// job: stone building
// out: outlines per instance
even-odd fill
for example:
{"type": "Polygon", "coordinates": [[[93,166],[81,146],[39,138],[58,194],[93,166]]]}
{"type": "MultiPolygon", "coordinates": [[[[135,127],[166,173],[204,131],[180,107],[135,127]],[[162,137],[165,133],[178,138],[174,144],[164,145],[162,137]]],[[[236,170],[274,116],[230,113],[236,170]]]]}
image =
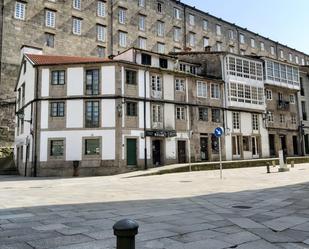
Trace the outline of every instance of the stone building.
{"type": "MultiPolygon", "coordinates": [[[[6,135],[14,125],[13,119],[14,105],[14,95],[13,90],[18,74],[18,66],[21,62],[20,48],[25,45],[42,49],[44,54],[56,54],[86,56],[95,56],[106,57],[110,55],[115,55],[133,46],[155,52],[166,53],[173,51],[203,51],[206,46],[211,46],[211,51],[228,51],[236,54],[265,56],[282,61],[304,65],[309,63],[309,56],[265,37],[175,0],[162,1],[158,0],[84,0],[43,0],[32,1],[16,0],[2,0],[0,4],[1,9],[0,16],[1,25],[0,32],[1,45],[0,50],[1,72],[0,93],[0,129],[5,130],[6,135]]],[[[0,141],[5,141],[2,136],[0,141]]]]}
{"type": "Polygon", "coordinates": [[[299,110],[301,122],[300,129],[301,134],[302,154],[309,155],[309,118],[308,114],[309,108],[309,98],[308,100],[309,92],[309,68],[308,66],[304,66],[300,68],[300,90],[298,94],[298,98],[299,110]]]}
{"type": "Polygon", "coordinates": [[[41,55],[39,50],[37,54],[25,54],[16,87],[17,97],[17,105],[15,145],[15,158],[20,174],[46,176],[72,176],[77,162],[80,175],[96,175],[120,173],[138,168],[188,162],[190,155],[192,161],[218,160],[218,140],[212,134],[216,126],[223,126],[223,84],[221,80],[199,76],[200,65],[179,60],[174,56],[160,54],[138,49],[129,49],[115,57],[114,60],[99,58],[41,55]]]}

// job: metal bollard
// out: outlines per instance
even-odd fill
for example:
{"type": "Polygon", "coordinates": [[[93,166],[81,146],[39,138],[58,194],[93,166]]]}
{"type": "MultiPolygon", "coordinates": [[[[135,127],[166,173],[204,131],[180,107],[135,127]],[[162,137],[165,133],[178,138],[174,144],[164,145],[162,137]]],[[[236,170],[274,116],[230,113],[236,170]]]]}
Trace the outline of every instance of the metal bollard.
{"type": "Polygon", "coordinates": [[[294,168],[294,165],[295,163],[293,159],[291,162],[291,168],[294,168]]]}
{"type": "Polygon", "coordinates": [[[267,170],[268,175],[270,172],[270,163],[269,162],[266,163],[267,165],[266,164],[267,170]]]}
{"type": "Polygon", "coordinates": [[[138,235],[138,228],[139,226],[137,222],[133,220],[125,219],[119,221],[115,223],[113,227],[115,237],[116,235],[117,237],[117,244],[116,249],[135,249],[135,237],[137,233],[138,235]]]}

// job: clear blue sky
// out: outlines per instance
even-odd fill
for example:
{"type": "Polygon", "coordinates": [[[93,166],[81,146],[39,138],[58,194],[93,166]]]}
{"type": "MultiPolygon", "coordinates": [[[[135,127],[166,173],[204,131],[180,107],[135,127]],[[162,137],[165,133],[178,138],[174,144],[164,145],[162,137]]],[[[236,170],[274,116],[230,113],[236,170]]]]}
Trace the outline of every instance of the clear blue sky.
{"type": "Polygon", "coordinates": [[[195,7],[225,20],[241,26],[286,45],[309,54],[309,0],[182,0],[182,2],[195,7]]]}

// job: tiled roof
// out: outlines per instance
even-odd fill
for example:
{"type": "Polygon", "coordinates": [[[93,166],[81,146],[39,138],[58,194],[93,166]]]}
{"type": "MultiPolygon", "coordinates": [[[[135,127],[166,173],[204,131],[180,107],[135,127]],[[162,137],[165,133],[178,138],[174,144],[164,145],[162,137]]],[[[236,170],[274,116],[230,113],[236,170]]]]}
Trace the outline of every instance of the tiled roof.
{"type": "Polygon", "coordinates": [[[35,65],[51,65],[70,64],[89,63],[97,63],[111,61],[110,59],[106,59],[95,57],[81,57],[73,56],[53,55],[46,55],[30,54],[26,54],[26,57],[35,65]]]}

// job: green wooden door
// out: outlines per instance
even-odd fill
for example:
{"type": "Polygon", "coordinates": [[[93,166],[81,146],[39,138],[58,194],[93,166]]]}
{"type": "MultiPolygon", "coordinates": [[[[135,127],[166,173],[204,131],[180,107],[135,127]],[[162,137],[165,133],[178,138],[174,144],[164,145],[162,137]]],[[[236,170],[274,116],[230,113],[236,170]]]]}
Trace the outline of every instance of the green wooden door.
{"type": "Polygon", "coordinates": [[[127,165],[134,166],[138,165],[137,164],[137,150],[136,146],[137,140],[135,139],[127,139],[127,165]]]}

